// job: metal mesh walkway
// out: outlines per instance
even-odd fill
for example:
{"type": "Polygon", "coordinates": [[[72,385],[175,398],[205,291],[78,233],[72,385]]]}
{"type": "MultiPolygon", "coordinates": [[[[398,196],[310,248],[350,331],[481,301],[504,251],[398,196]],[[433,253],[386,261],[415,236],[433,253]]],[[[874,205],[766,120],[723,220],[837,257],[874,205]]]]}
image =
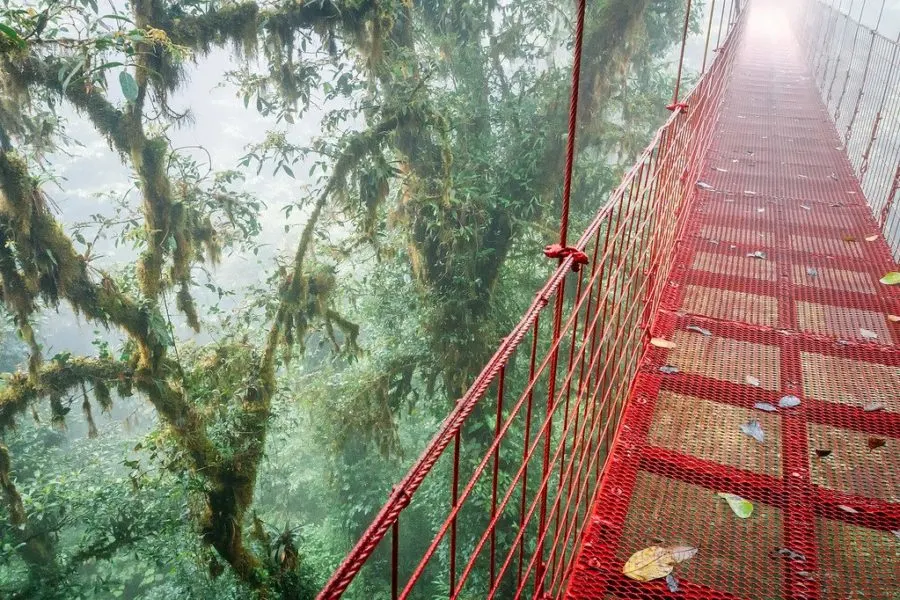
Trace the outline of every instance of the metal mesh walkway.
{"type": "MultiPolygon", "coordinates": [[[[544,250],[560,264],[452,410],[319,594],[320,599],[628,598],[900,600],[900,315],[900,287],[880,283],[900,251],[900,40],[892,41],[821,0],[757,0],[720,2],[714,59],[688,95],[673,97],[672,113],[573,246],[565,238],[544,250]]],[[[579,32],[586,3],[579,2],[579,32]]]]}
{"type": "Polygon", "coordinates": [[[679,597],[713,598],[900,599],[900,385],[900,323],[900,296],[878,279],[897,268],[862,193],[797,44],[759,24],[748,27],[736,57],[732,79],[671,277],[651,334],[674,343],[674,348],[652,347],[645,357],[602,480],[591,522],[567,596],[573,598],[639,598],[674,597],[664,579],[639,583],[621,572],[630,555],[647,547],[682,545],[700,548],[693,558],[675,566],[679,597]],[[719,494],[734,493],[754,503],[753,515],[743,520],[719,494]],[[781,409],[778,402],[787,395],[799,399],[800,405],[781,409]],[[764,436],[760,442],[746,433],[755,421],[764,436]]]}

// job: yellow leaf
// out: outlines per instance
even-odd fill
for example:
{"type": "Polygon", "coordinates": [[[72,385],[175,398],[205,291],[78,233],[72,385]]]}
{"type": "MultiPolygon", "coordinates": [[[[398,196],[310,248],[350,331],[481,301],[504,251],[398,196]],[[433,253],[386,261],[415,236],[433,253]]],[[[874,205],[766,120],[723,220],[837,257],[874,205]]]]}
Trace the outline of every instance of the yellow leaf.
{"type": "Polygon", "coordinates": [[[857,241],[855,236],[849,234],[845,234],[847,235],[842,236],[843,241],[850,243],[855,242],[857,241]]]}
{"type": "Polygon", "coordinates": [[[881,284],[888,285],[895,285],[900,284],[900,272],[893,271],[887,273],[879,280],[881,284]]]}
{"type": "Polygon", "coordinates": [[[676,562],[670,548],[651,546],[633,554],[623,567],[623,574],[632,579],[639,581],[648,581],[665,577],[671,573],[676,562]]]}
{"type": "Polygon", "coordinates": [[[877,234],[876,235],[872,235],[865,238],[867,242],[872,242],[876,241],[879,237],[877,234]]]}
{"type": "Polygon", "coordinates": [[[675,343],[665,339],[661,338],[652,338],[650,344],[656,347],[668,349],[672,349],[678,347],[675,343]]]}

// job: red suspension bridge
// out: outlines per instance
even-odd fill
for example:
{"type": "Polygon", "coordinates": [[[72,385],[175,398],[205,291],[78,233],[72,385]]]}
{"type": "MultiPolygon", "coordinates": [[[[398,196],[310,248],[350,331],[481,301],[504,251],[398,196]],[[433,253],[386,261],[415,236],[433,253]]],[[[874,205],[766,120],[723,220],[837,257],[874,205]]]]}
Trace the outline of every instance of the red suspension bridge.
{"type": "MultiPolygon", "coordinates": [[[[671,115],[576,244],[567,246],[567,209],[576,134],[572,118],[561,243],[546,252],[561,262],[517,326],[510,332],[320,594],[320,598],[539,598],[898,599],[900,593],[900,296],[894,280],[900,248],[900,44],[859,23],[867,4],[884,12],[884,0],[840,0],[837,7],[817,1],[710,1],[705,73],[687,96],[674,95],[671,115]],[[442,517],[424,527],[418,515],[442,506],[442,517]]],[[[581,32],[584,25],[584,1],[580,2],[571,112],[576,115],[581,32]]]]}

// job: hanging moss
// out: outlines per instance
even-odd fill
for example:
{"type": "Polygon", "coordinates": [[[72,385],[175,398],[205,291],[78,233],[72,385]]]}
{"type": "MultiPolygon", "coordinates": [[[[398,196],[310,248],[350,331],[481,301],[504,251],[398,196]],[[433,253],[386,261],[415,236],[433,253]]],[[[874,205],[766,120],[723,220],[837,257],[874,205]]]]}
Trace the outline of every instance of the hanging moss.
{"type": "MultiPolygon", "coordinates": [[[[109,413],[112,408],[112,401],[108,385],[101,379],[94,379],[94,397],[104,413],[109,413]]],[[[121,394],[125,397],[132,395],[130,394],[121,394]]],[[[120,379],[128,379],[123,377],[120,379]]]]}
{"type": "Polygon", "coordinates": [[[200,332],[200,324],[199,319],[194,302],[187,285],[183,283],[176,294],[176,306],[185,316],[190,327],[196,332],[200,332]]]}
{"type": "Polygon", "coordinates": [[[66,429],[65,417],[70,411],[70,407],[63,405],[61,395],[55,393],[50,396],[51,419],[51,423],[55,428],[63,430],[66,429]]]}
{"type": "Polygon", "coordinates": [[[83,383],[82,383],[81,387],[83,399],[82,404],[82,409],[84,417],[88,425],[88,437],[91,439],[98,437],[98,431],[93,418],[91,405],[88,396],[87,391],[83,383]]]}

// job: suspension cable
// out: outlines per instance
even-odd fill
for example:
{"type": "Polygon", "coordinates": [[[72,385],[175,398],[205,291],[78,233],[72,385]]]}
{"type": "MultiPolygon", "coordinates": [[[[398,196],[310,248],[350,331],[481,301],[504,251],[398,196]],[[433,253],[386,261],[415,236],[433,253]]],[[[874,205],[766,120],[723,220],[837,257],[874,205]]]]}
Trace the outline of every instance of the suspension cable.
{"type": "MultiPolygon", "coordinates": [[[[844,44],[847,33],[848,26],[852,21],[852,16],[853,10],[856,0],[850,0],[850,4],[848,11],[844,17],[844,23],[841,30],[837,52],[835,56],[834,71],[831,82],[829,85],[826,100],[826,109],[832,98],[832,94],[838,74],[838,70],[841,63],[841,56],[844,49],[844,44]]],[[[852,62],[848,62],[848,77],[849,71],[852,66],[852,62]]]]}
{"type": "MultiPolygon", "coordinates": [[[[560,229],[560,240],[559,245],[561,250],[567,248],[567,237],[574,161],[580,82],[580,76],[586,6],[586,0],[578,0],[572,76],[572,84],[570,100],[564,183],[560,229]]],[[[560,260],[564,260],[565,256],[559,256],[560,260]]]]}
{"type": "Polygon", "coordinates": [[[705,70],[709,48],[712,27],[713,23],[716,0],[713,0],[709,9],[709,19],[702,62],[701,75],[705,74],[705,70]]]}
{"type": "Polygon", "coordinates": [[[855,102],[854,109],[844,135],[844,146],[848,145],[856,119],[859,113],[861,103],[868,77],[871,65],[871,60],[874,49],[875,40],[880,26],[886,4],[886,0],[882,0],[877,20],[874,28],[871,32],[870,41],[860,88],[855,102]]]}
{"type": "Polygon", "coordinates": [[[720,16],[719,23],[717,32],[717,36],[716,45],[713,51],[717,52],[720,48],[721,37],[724,24],[725,5],[728,3],[724,0],[722,1],[720,16]]]}
{"type": "Polygon", "coordinates": [[[847,71],[840,94],[836,102],[835,107],[834,121],[837,126],[841,115],[841,109],[847,90],[849,84],[852,71],[858,43],[860,30],[864,28],[862,21],[863,16],[868,0],[863,0],[861,4],[854,33],[849,62],[847,71]]]}
{"type": "Polygon", "coordinates": [[[692,4],[692,0],[688,0],[687,3],[683,28],[681,48],[675,85],[672,103],[667,108],[670,110],[684,109],[686,107],[682,104],[679,104],[679,95],[683,68],[684,58],[692,4]]]}

